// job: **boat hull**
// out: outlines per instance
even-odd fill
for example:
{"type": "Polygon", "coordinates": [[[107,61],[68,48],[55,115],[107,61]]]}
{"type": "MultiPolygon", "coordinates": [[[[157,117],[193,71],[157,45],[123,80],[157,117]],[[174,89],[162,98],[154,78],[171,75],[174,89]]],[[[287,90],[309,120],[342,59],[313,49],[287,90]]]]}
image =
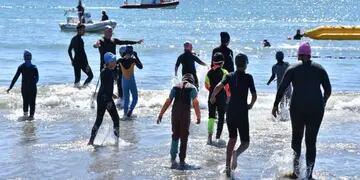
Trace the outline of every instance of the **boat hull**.
{"type": "MultiPolygon", "coordinates": [[[[106,26],[110,25],[113,28],[115,28],[117,24],[116,21],[110,20],[106,20],[108,21],[104,21],[92,23],[83,24],[85,25],[85,32],[101,32],[105,30],[106,26]]],[[[60,23],[59,25],[61,30],[64,31],[72,32],[76,32],[77,30],[76,31],[77,24],[75,23],[60,23]]]]}
{"type": "Polygon", "coordinates": [[[160,8],[167,8],[171,9],[172,8],[176,8],[176,7],[179,3],[179,1],[175,1],[173,2],[167,2],[159,4],[125,4],[121,6],[120,7],[120,8],[129,9],[143,9],[160,8]]]}
{"type": "Polygon", "coordinates": [[[360,40],[360,26],[320,26],[320,27],[310,30],[304,33],[305,37],[307,37],[318,40],[360,40]]]}

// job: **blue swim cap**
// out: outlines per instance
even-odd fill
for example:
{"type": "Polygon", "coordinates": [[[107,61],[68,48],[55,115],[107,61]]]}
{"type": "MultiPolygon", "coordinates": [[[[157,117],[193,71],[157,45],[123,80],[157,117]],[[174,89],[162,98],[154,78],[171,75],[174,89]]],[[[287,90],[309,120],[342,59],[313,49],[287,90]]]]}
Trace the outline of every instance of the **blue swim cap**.
{"type": "Polygon", "coordinates": [[[23,55],[23,59],[26,60],[32,60],[32,55],[30,51],[26,49],[25,48],[23,55]]]}
{"type": "Polygon", "coordinates": [[[116,57],[113,53],[109,52],[108,52],[104,54],[104,60],[105,64],[115,61],[116,61],[116,57]]]}

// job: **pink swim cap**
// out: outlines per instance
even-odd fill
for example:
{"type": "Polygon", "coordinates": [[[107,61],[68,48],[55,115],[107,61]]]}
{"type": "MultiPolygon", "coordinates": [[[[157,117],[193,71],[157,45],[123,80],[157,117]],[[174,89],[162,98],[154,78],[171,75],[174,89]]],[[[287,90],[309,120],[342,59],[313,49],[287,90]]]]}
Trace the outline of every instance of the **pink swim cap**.
{"type": "Polygon", "coordinates": [[[301,44],[298,49],[298,55],[307,55],[311,56],[311,47],[309,43],[307,42],[302,44],[301,44]]]}

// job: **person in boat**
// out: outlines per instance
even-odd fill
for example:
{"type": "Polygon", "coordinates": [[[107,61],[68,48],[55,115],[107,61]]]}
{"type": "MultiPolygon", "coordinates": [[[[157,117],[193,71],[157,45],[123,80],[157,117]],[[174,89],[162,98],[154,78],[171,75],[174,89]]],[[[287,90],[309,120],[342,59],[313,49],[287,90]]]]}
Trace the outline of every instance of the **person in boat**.
{"type": "MultiPolygon", "coordinates": [[[[272,66],[272,74],[268,82],[267,81],[267,85],[271,85],[270,84],[275,78],[276,76],[277,80],[277,89],[279,89],[280,85],[280,84],[287,69],[290,65],[288,62],[284,62],[284,54],[282,51],[278,51],[277,53],[276,51],[276,57],[277,63],[272,66]]],[[[286,89],[284,98],[282,98],[280,105],[281,108],[283,108],[290,99],[292,90],[291,85],[286,89]]]]}
{"type": "Polygon", "coordinates": [[[74,69],[75,79],[74,83],[76,87],[80,87],[79,82],[80,84],[81,75],[81,71],[82,71],[88,76],[83,85],[84,86],[88,85],[91,81],[93,78],[93,74],[91,69],[88,63],[87,56],[84,47],[84,42],[82,38],[82,37],[85,33],[85,25],[81,24],[77,24],[77,33],[72,39],[69,46],[68,51],[69,56],[71,60],[72,65],[74,69]],[[73,51],[73,49],[75,54],[73,58],[72,51],[73,51]]]}
{"type": "Polygon", "coordinates": [[[85,23],[82,21],[86,20],[84,18],[85,7],[83,5],[82,0],[79,0],[78,5],[76,8],[77,8],[79,20],[80,23],[85,23]]]}
{"type": "Polygon", "coordinates": [[[227,176],[231,177],[231,170],[235,170],[237,166],[237,160],[238,156],[244,152],[249,146],[250,141],[249,130],[249,121],[248,112],[253,106],[256,101],[257,97],[256,91],[253,78],[251,74],[246,73],[247,63],[248,65],[248,57],[244,54],[238,54],[235,58],[235,62],[237,70],[234,72],[227,75],[215,88],[211,96],[210,102],[215,105],[217,96],[223,89],[227,84],[229,85],[231,94],[229,103],[227,109],[226,120],[229,133],[229,140],[227,145],[226,158],[226,172],[227,176]],[[241,142],[240,146],[235,150],[234,149],[237,139],[238,133],[239,133],[241,142]],[[249,89],[252,96],[250,105],[247,101],[249,89]]]}
{"type": "Polygon", "coordinates": [[[300,33],[302,32],[300,30],[299,28],[296,32],[296,35],[292,38],[295,40],[301,40],[304,35],[300,33]]]}
{"type": "Polygon", "coordinates": [[[162,120],[164,114],[168,108],[172,103],[174,101],[172,108],[171,118],[172,130],[172,137],[170,153],[171,157],[171,169],[178,168],[178,164],[176,161],[176,157],[178,153],[178,149],[179,141],[180,139],[180,150],[179,157],[180,161],[179,168],[183,170],[187,167],[185,162],[189,130],[191,119],[191,106],[195,107],[194,108],[197,119],[196,124],[200,124],[201,118],[199,103],[198,98],[198,94],[197,90],[195,86],[195,79],[191,73],[185,73],[182,78],[182,82],[176,85],[172,88],[169,96],[162,107],[158,116],[157,124],[160,124],[162,120]]]}
{"type": "Polygon", "coordinates": [[[28,117],[30,120],[34,119],[35,110],[36,102],[37,87],[37,83],[39,79],[39,75],[37,67],[31,63],[32,57],[32,55],[30,51],[26,50],[24,50],[23,58],[25,62],[19,66],[10,86],[7,90],[8,94],[13,87],[20,75],[22,75],[21,94],[22,94],[23,102],[23,109],[24,117],[28,117]],[[28,112],[30,106],[30,116],[28,116],[28,112]]]}
{"type": "Polygon", "coordinates": [[[233,52],[228,46],[229,46],[230,40],[230,36],[228,32],[222,32],[220,33],[221,43],[219,47],[213,49],[212,56],[213,57],[215,53],[220,52],[223,54],[225,59],[223,67],[226,70],[230,73],[230,72],[234,72],[233,52]]]}
{"type": "MultiPolygon", "coordinates": [[[[93,46],[94,48],[98,48],[100,56],[100,71],[101,71],[104,65],[104,55],[106,52],[110,52],[116,55],[116,46],[119,45],[128,45],[139,44],[143,43],[143,40],[136,41],[122,40],[121,40],[117,38],[112,38],[113,32],[113,28],[109,25],[105,27],[104,35],[101,39],[97,40],[95,44],[93,46]]],[[[121,80],[122,78],[121,69],[118,70],[118,76],[119,74],[118,80],[121,82],[118,82],[118,96],[119,98],[117,104],[120,104],[122,101],[122,97],[123,97],[121,80]]]]}
{"type": "Polygon", "coordinates": [[[265,39],[264,41],[263,39],[263,47],[271,47],[271,45],[269,41],[265,39]]]}
{"type": "Polygon", "coordinates": [[[218,119],[216,135],[216,143],[219,143],[223,128],[224,122],[225,113],[226,105],[227,98],[230,97],[230,93],[228,91],[228,86],[225,87],[216,97],[216,103],[214,104],[213,105],[210,101],[211,95],[216,85],[224,78],[225,78],[228,73],[223,67],[224,61],[224,57],[221,52],[216,52],[212,60],[213,62],[212,67],[208,72],[205,78],[205,88],[209,91],[208,102],[208,111],[209,113],[208,118],[209,116],[208,123],[208,139],[207,144],[209,145],[213,144],[212,139],[212,135],[214,130],[214,126],[216,118],[216,111],[217,113],[218,119]]]}
{"type": "Polygon", "coordinates": [[[124,118],[125,116],[129,118],[132,116],[133,111],[136,106],[138,99],[138,92],[136,83],[135,78],[134,70],[135,66],[140,69],[144,68],[138,56],[136,51],[133,51],[133,47],[131,46],[127,46],[123,58],[118,59],[117,63],[118,63],[121,69],[122,75],[122,86],[124,102],[123,111],[124,109],[124,118]],[[132,96],[132,101],[130,106],[129,107],[130,99],[130,92],[132,96]]]}
{"type": "Polygon", "coordinates": [[[293,168],[293,172],[291,176],[294,178],[298,178],[300,173],[300,158],[302,141],[305,129],[306,159],[306,179],[312,179],[312,175],[316,157],[316,143],[317,137],[324,113],[326,104],[331,94],[331,86],[327,72],[320,64],[311,61],[311,48],[309,43],[302,43],[298,50],[298,59],[300,62],[294,65],[290,66],[286,72],[277,92],[276,97],[272,111],[272,113],[276,118],[278,111],[278,106],[288,86],[292,83],[293,87],[293,92],[290,107],[290,113],[292,128],[292,136],[291,147],[294,151],[293,168]],[[323,89],[323,95],[320,87],[321,85],[323,89]]]}
{"type": "Polygon", "coordinates": [[[184,53],[179,56],[175,65],[175,76],[177,76],[177,72],[180,65],[181,63],[182,65],[182,75],[189,73],[193,75],[194,79],[194,84],[198,89],[199,87],[198,80],[196,72],[195,63],[196,62],[201,65],[206,66],[207,64],[199,59],[193,52],[193,47],[191,42],[187,41],[184,44],[184,53]]]}
{"type": "Polygon", "coordinates": [[[105,67],[101,72],[100,77],[101,83],[99,91],[97,97],[97,116],[91,132],[91,136],[89,140],[88,145],[93,145],[94,143],[95,138],[100,127],[102,123],[105,112],[106,111],[108,111],[112,119],[113,123],[114,134],[118,139],[119,137],[119,121],[120,119],[114,102],[112,98],[113,96],[113,86],[114,80],[113,71],[116,66],[116,56],[110,52],[109,52],[104,55],[105,67]]]}
{"type": "Polygon", "coordinates": [[[109,20],[109,19],[108,15],[107,15],[105,10],[102,11],[102,16],[101,21],[104,21],[109,20]]]}

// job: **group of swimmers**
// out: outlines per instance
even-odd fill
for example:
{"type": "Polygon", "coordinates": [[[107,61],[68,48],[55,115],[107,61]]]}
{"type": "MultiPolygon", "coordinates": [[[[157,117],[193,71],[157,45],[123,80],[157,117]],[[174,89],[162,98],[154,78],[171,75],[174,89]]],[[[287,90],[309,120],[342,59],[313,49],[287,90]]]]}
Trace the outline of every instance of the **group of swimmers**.
{"type": "MultiPolygon", "coordinates": [[[[215,121],[218,120],[215,138],[219,142],[225,121],[225,114],[229,137],[226,153],[226,173],[229,177],[232,171],[236,169],[238,157],[249,147],[250,141],[248,111],[252,109],[257,99],[257,95],[253,76],[246,71],[249,60],[246,55],[241,53],[235,56],[235,64],[233,60],[233,52],[228,46],[230,42],[230,35],[226,32],[220,32],[221,45],[212,51],[211,68],[205,76],[205,88],[209,91],[208,102],[208,137],[207,144],[214,144],[213,139],[215,121]],[[240,135],[240,146],[235,149],[236,141],[240,135]],[[250,104],[247,102],[249,90],[252,96],[250,104]]],[[[307,178],[311,179],[316,157],[316,139],[323,116],[326,103],[331,93],[331,87],[328,76],[324,68],[311,60],[311,48],[309,43],[303,43],[298,50],[298,58],[299,62],[292,65],[283,61],[285,55],[280,51],[276,53],[277,64],[272,67],[272,75],[267,84],[269,85],[277,76],[278,89],[272,112],[276,118],[278,111],[278,105],[291,97],[290,108],[290,115],[292,126],[292,139],[291,146],[294,151],[293,171],[290,177],[297,178],[300,174],[300,166],[301,144],[305,131],[307,178]],[[323,95],[319,86],[323,86],[323,95]]],[[[125,117],[131,117],[138,100],[138,95],[134,72],[135,66],[141,70],[143,66],[137,54],[130,45],[143,43],[143,40],[135,41],[126,41],[112,38],[112,29],[109,25],[104,32],[104,36],[92,46],[99,49],[100,59],[100,86],[97,97],[97,117],[92,129],[88,145],[93,145],[97,132],[100,127],[106,110],[108,111],[113,121],[114,135],[119,138],[119,117],[116,107],[113,90],[114,81],[117,81],[118,95],[125,117]],[[124,45],[119,50],[121,58],[116,58],[116,45],[124,45]],[[133,99],[130,105],[130,93],[133,99]]],[[[199,82],[196,73],[195,62],[203,66],[207,66],[193,51],[192,42],[184,42],[184,53],[179,56],[175,65],[175,76],[180,65],[182,65],[182,81],[172,88],[169,96],[162,107],[157,119],[157,123],[161,122],[164,114],[173,101],[171,117],[172,131],[172,139],[170,151],[172,168],[185,169],[187,165],[185,161],[191,115],[191,109],[192,105],[195,111],[197,124],[201,123],[201,116],[198,97],[199,82]],[[179,140],[180,144],[179,163],[175,160],[179,150],[179,140]]],[[[34,119],[36,95],[37,90],[36,85],[39,79],[39,75],[36,66],[31,63],[32,56],[30,51],[24,50],[24,63],[20,65],[7,92],[13,87],[20,74],[22,74],[22,83],[21,90],[23,98],[23,106],[24,116],[28,116],[28,109],[30,105],[30,118],[34,119]]],[[[74,85],[79,87],[81,70],[88,76],[83,85],[88,85],[94,76],[88,63],[82,38],[85,32],[85,26],[80,23],[77,27],[77,34],[72,38],[68,51],[74,69],[75,79],[74,85]],[[76,52],[74,57],[72,51],[76,52]]]]}

